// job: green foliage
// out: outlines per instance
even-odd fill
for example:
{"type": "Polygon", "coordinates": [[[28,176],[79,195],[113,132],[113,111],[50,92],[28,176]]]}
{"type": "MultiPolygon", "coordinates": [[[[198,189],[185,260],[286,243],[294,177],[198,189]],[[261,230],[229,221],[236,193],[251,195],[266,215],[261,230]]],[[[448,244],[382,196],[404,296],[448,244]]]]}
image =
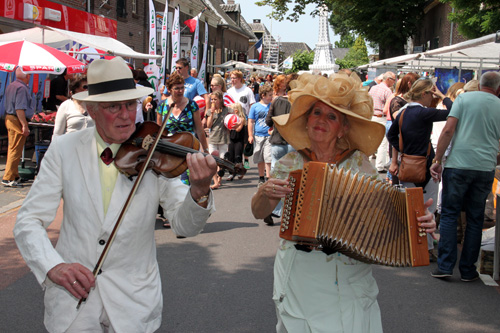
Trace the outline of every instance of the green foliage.
{"type": "Polygon", "coordinates": [[[297,51],[292,55],[293,59],[293,65],[291,69],[285,71],[285,73],[290,73],[297,72],[303,70],[309,70],[309,65],[314,63],[314,52],[312,51],[297,51]]]}
{"type": "Polygon", "coordinates": [[[500,30],[500,0],[439,0],[444,3],[448,3],[451,7],[455,8],[455,12],[449,14],[448,19],[452,22],[457,23],[459,32],[466,37],[471,38],[477,38],[500,30]]]}
{"type": "Polygon", "coordinates": [[[351,32],[348,32],[350,33],[340,35],[340,39],[339,41],[335,41],[334,46],[335,44],[335,48],[350,48],[354,45],[356,38],[355,34],[351,32]]]}
{"type": "Polygon", "coordinates": [[[336,34],[341,36],[351,32],[358,33],[371,42],[379,45],[381,59],[403,54],[407,38],[415,34],[423,16],[423,10],[428,0],[416,0],[412,1],[390,0],[364,1],[354,0],[261,0],[255,4],[262,5],[267,5],[272,7],[271,17],[278,20],[286,19],[296,21],[299,16],[303,14],[306,4],[326,4],[331,12],[330,22],[336,34]],[[286,16],[290,7],[292,13],[286,16]]]}
{"type": "Polygon", "coordinates": [[[340,69],[349,68],[353,68],[368,63],[369,61],[367,48],[364,39],[360,36],[358,36],[353,45],[349,50],[345,57],[342,59],[336,59],[336,64],[339,65],[340,69]]]}

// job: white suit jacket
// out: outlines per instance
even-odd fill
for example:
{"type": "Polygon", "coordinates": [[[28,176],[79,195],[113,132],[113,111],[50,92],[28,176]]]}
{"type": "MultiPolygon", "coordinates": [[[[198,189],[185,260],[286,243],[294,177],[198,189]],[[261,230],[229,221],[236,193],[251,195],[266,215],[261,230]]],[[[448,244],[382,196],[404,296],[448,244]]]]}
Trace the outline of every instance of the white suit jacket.
{"type": "MultiPolygon", "coordinates": [[[[64,332],[75,319],[78,312],[84,310],[85,302],[77,312],[76,307],[78,301],[66,289],[53,283],[47,276],[48,270],[61,263],[80,263],[92,271],[104,248],[100,241],[107,241],[133,183],[122,174],[118,175],[107,213],[104,217],[101,187],[99,179],[98,158],[94,129],[90,128],[78,132],[70,133],[54,139],[44,157],[40,172],[18,214],[14,235],[21,253],[45,291],[45,325],[50,332],[64,332]],[[45,230],[54,219],[62,197],[64,215],[57,246],[53,247],[45,230]]],[[[200,233],[213,209],[212,194],[207,210],[194,203],[188,188],[178,178],[168,179],[148,171],[145,175],[104,262],[101,273],[96,280],[104,307],[116,332],[152,332],[160,326],[163,302],[154,235],[154,228],[158,205],[163,207],[175,233],[179,235],[192,236],[200,233]]]]}

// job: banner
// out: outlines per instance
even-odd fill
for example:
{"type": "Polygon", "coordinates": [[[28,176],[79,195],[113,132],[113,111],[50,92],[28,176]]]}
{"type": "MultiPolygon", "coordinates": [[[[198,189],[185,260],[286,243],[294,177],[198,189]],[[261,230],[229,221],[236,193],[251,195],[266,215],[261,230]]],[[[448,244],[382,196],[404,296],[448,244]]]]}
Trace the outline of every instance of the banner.
{"type": "Polygon", "coordinates": [[[205,82],[206,78],[206,60],[208,48],[208,24],[209,23],[205,22],[205,31],[204,48],[202,61],[199,72],[198,77],[202,82],[205,82]]]}
{"type": "Polygon", "coordinates": [[[161,86],[164,82],[165,74],[167,66],[167,61],[166,57],[167,51],[167,38],[168,28],[167,30],[168,22],[168,0],[166,0],[162,23],[161,44],[162,59],[161,62],[159,80],[160,81],[159,86],[161,86]]]}
{"type": "Polygon", "coordinates": [[[198,45],[200,42],[200,18],[199,14],[196,18],[196,27],[194,31],[193,46],[191,49],[191,59],[190,64],[191,62],[191,68],[196,68],[197,71],[198,69],[198,45]]]}
{"type": "Polygon", "coordinates": [[[193,41],[193,45],[191,51],[190,62],[191,68],[195,68],[198,69],[198,55],[199,35],[199,19],[201,15],[201,12],[196,18],[196,24],[193,41]]]}
{"type": "Polygon", "coordinates": [[[172,52],[171,69],[171,73],[175,73],[176,62],[179,58],[180,48],[180,40],[179,19],[179,7],[176,7],[175,10],[173,22],[172,27],[172,52]]]}
{"type": "MultiPolygon", "coordinates": [[[[153,0],[149,0],[149,20],[150,24],[149,35],[149,54],[152,55],[156,55],[156,29],[155,10],[153,2],[153,0]]],[[[148,64],[156,64],[156,60],[154,59],[150,59],[148,64]]]]}

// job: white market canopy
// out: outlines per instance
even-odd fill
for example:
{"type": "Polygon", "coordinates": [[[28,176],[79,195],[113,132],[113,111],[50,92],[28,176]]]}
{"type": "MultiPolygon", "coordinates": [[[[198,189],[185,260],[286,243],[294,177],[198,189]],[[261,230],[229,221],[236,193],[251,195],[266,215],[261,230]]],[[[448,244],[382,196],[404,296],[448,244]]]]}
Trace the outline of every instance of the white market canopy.
{"type": "Polygon", "coordinates": [[[392,66],[401,66],[408,69],[422,69],[422,70],[445,67],[467,69],[498,69],[500,62],[500,43],[495,43],[495,38],[496,34],[491,34],[479,38],[436,49],[431,50],[421,53],[409,54],[382,60],[358,67],[362,68],[392,66]]]}
{"type": "Polygon", "coordinates": [[[120,56],[125,58],[148,59],[157,59],[162,57],[158,55],[157,56],[137,52],[123,43],[111,37],[97,36],[44,26],[45,27],[37,27],[9,33],[0,34],[0,41],[9,41],[24,40],[44,44],[59,49],[63,48],[68,44],[74,42],[90,47],[104,51],[113,56],[120,56]]]}

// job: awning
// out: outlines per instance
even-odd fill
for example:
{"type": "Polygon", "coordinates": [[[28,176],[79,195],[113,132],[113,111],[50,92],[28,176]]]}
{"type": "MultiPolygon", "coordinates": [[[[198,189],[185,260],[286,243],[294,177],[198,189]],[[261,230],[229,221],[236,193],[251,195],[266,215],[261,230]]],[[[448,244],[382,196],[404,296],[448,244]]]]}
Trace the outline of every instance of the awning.
{"type": "Polygon", "coordinates": [[[499,69],[500,55],[500,43],[495,43],[495,38],[496,34],[491,34],[479,38],[436,49],[431,50],[421,53],[404,55],[392,58],[382,60],[361,66],[358,68],[378,67],[399,65],[409,69],[429,69],[443,67],[455,67],[465,69],[499,69]]]}
{"type": "Polygon", "coordinates": [[[25,40],[33,42],[45,44],[55,48],[61,49],[73,42],[105,51],[111,55],[127,58],[146,59],[156,59],[161,58],[160,54],[155,56],[137,52],[123,43],[111,37],[96,36],[82,33],[74,32],[45,26],[43,27],[37,27],[9,33],[0,34],[0,41],[6,41],[25,40]]]}

